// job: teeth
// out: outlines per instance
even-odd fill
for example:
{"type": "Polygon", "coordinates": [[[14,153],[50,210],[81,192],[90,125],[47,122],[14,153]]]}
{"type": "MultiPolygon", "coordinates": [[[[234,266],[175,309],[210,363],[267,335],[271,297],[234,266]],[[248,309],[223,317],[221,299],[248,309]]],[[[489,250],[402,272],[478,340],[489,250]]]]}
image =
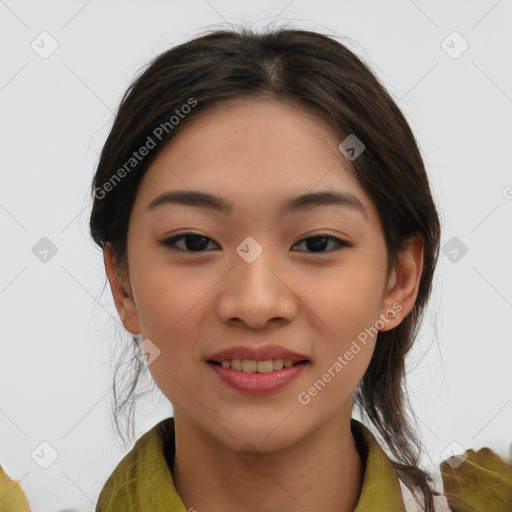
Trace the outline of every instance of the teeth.
{"type": "Polygon", "coordinates": [[[286,368],[293,366],[294,362],[291,360],[276,359],[263,361],[248,360],[244,360],[222,361],[220,365],[224,368],[229,368],[250,373],[268,373],[272,371],[281,370],[283,367],[286,368]]]}
{"type": "Polygon", "coordinates": [[[274,359],[273,362],[273,370],[278,370],[283,368],[284,364],[284,363],[283,359],[274,359]]]}

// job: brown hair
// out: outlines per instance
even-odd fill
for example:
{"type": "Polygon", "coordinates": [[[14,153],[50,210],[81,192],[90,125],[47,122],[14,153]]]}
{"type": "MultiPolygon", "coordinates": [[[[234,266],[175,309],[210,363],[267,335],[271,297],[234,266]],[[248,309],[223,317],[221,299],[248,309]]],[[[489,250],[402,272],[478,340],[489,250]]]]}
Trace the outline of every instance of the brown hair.
{"type": "MultiPolygon", "coordinates": [[[[420,232],[424,239],[424,264],[415,305],[409,314],[392,330],[379,332],[374,352],[368,368],[354,394],[354,404],[370,419],[395,459],[391,463],[408,488],[421,488],[427,512],[433,511],[432,475],[419,468],[421,445],[406,418],[408,398],[404,392],[405,376],[405,357],[413,344],[430,294],[440,241],[440,224],[424,165],[414,136],[400,109],[366,64],[345,46],[331,37],[312,31],[283,28],[269,29],[259,33],[246,28],[235,30],[216,30],[174,47],[154,58],[132,83],[123,97],[112,128],[103,148],[91,190],[94,200],[90,221],[90,233],[101,249],[107,242],[111,244],[114,260],[120,273],[128,270],[126,242],[129,218],[140,180],[160,149],[192,120],[213,107],[222,107],[222,103],[239,97],[258,96],[273,99],[294,99],[323,116],[342,140],[348,134],[354,134],[365,144],[365,149],[352,163],[355,177],[374,202],[380,217],[388,255],[388,277],[398,260],[398,255],[406,246],[408,236],[420,232]],[[159,126],[166,126],[149,155],[128,172],[125,163],[143,145],[159,126]],[[187,113],[176,123],[169,122],[171,116],[178,111],[187,113]],[[113,182],[112,178],[124,166],[123,178],[113,182]],[[196,103],[193,108],[180,110],[192,99],[196,103]]],[[[123,401],[119,401],[114,377],[114,415],[119,435],[118,415],[130,401],[145,365],[133,356],[134,377],[123,401]]],[[[133,336],[132,355],[140,354],[140,340],[133,336]]]]}

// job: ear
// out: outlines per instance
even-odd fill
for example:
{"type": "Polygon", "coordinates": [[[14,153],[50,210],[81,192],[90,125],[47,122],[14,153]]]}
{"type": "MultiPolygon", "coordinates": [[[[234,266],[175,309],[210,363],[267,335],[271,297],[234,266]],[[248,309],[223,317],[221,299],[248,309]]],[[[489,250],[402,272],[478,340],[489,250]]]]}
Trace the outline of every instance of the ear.
{"type": "Polygon", "coordinates": [[[399,261],[391,273],[384,294],[382,303],[383,309],[380,318],[384,320],[385,326],[378,331],[386,331],[398,326],[413,307],[417,296],[420,280],[423,268],[423,257],[424,241],[423,237],[420,233],[416,233],[407,238],[407,246],[399,255],[399,261]]]}
{"type": "Polygon", "coordinates": [[[114,263],[111,248],[111,244],[107,242],[104,247],[103,256],[104,254],[104,263],[107,276],[109,281],[115,305],[124,327],[132,334],[140,334],[140,328],[136,309],[129,281],[129,277],[124,275],[120,275],[119,270],[114,263]]]}

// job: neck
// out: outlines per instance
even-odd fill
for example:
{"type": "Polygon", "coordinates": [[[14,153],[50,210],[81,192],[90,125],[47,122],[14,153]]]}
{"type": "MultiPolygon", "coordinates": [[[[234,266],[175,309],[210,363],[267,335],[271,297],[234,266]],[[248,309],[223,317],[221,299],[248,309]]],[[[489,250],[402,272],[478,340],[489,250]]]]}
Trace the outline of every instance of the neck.
{"type": "Polygon", "coordinates": [[[321,510],[327,512],[353,512],[358,502],[364,477],[364,464],[357,449],[350,427],[350,416],[345,415],[344,419],[337,417],[305,440],[275,452],[258,453],[254,459],[242,459],[239,452],[217,442],[175,412],[176,450],[172,471],[175,487],[187,510],[198,510],[208,512],[243,510],[247,512],[268,512],[278,510],[290,511],[301,510],[321,510]]]}

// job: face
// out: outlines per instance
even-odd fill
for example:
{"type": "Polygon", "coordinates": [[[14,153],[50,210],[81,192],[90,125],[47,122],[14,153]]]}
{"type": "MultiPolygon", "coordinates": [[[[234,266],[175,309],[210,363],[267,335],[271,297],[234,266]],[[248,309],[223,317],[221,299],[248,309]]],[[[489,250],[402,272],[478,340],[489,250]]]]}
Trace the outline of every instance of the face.
{"type": "MultiPolygon", "coordinates": [[[[142,336],[152,377],[173,406],[175,417],[235,450],[250,440],[263,452],[292,444],[321,429],[331,421],[351,416],[353,392],[365,373],[374,350],[377,330],[389,330],[397,325],[414,304],[422,258],[404,258],[404,270],[386,278],[387,253],[380,221],[371,199],[358,184],[349,163],[337,148],[341,141],[321,117],[293,102],[247,99],[229,102],[189,124],[161,151],[141,181],[130,218],[127,243],[129,272],[124,281],[116,281],[109,251],[104,260],[119,313],[128,331],[142,336]],[[308,362],[277,372],[282,386],[270,390],[268,377],[257,391],[253,373],[240,372],[250,390],[228,383],[220,365],[210,362],[216,352],[242,346],[257,350],[273,345],[295,353],[308,362]],[[164,193],[196,191],[216,196],[231,207],[226,209],[158,199],[164,193]],[[334,192],[346,196],[344,201],[289,203],[294,197],[321,192],[334,192]],[[395,318],[382,319],[391,310],[395,318]]],[[[252,369],[250,361],[243,369],[252,369]]]]}

